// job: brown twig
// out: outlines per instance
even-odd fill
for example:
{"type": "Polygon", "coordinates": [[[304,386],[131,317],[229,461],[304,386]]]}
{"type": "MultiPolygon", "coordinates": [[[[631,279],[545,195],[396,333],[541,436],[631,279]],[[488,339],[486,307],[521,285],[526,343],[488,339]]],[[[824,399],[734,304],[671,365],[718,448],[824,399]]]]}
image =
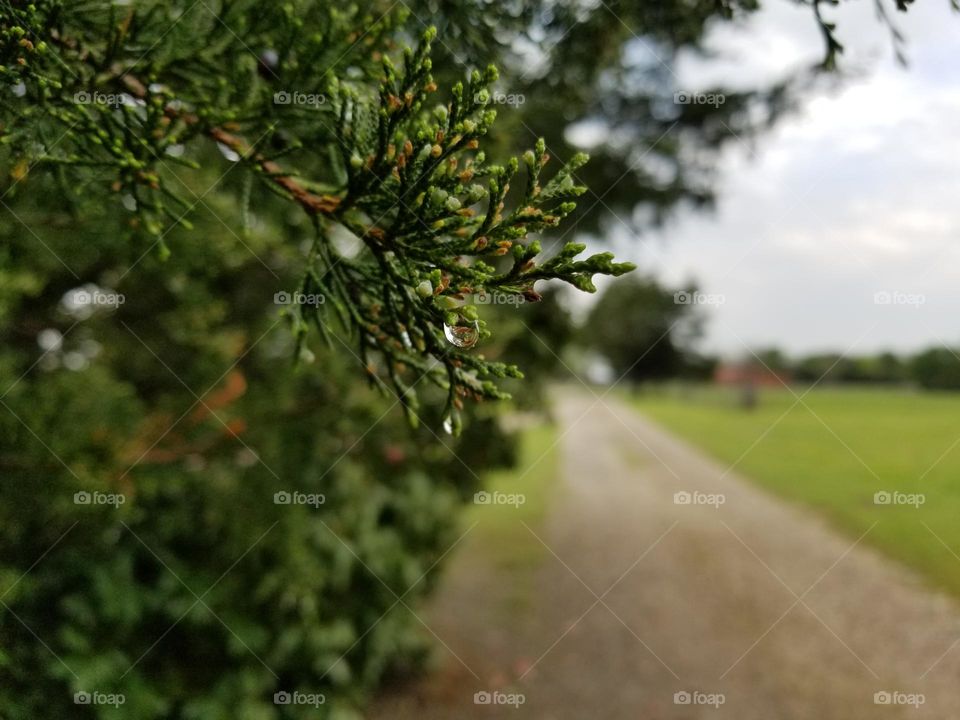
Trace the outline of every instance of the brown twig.
{"type": "MultiPolygon", "coordinates": [[[[341,204],[341,198],[330,195],[319,195],[310,191],[285,172],[279,164],[254,151],[246,140],[220,127],[214,127],[203,129],[207,136],[228,147],[242,157],[259,166],[266,175],[268,180],[285,191],[310,215],[332,215],[341,204]]],[[[139,99],[146,99],[149,90],[141,81],[118,64],[111,68],[116,80],[122,83],[131,94],[139,99]]],[[[54,42],[79,54],[80,58],[85,61],[90,59],[89,53],[71,38],[64,38],[54,29],[50,35],[54,42]]],[[[168,105],[166,112],[171,119],[179,119],[189,125],[199,125],[201,121],[197,115],[172,108],[168,105]]]]}
{"type": "MultiPolygon", "coordinates": [[[[295,179],[286,173],[280,165],[255,151],[245,139],[218,126],[204,129],[205,134],[212,139],[228,147],[242,157],[259,166],[270,181],[284,190],[311,215],[330,215],[339,207],[341,199],[335,196],[315,194],[304,187],[295,179]]],[[[133,96],[143,100],[147,95],[147,87],[137,78],[115,67],[114,71],[119,79],[133,96]]],[[[179,119],[189,125],[195,125],[202,122],[197,115],[174,109],[168,105],[166,112],[171,119],[179,119]]]]}

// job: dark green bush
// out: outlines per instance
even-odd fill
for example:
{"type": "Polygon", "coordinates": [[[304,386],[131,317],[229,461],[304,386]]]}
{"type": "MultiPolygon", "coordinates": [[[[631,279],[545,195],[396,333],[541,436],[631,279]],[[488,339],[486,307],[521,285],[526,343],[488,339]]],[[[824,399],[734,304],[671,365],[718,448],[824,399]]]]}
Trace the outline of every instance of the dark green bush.
{"type": "MultiPolygon", "coordinates": [[[[298,272],[297,219],[267,219],[240,244],[211,213],[203,213],[194,232],[171,236],[175,256],[165,264],[120,241],[124,227],[108,217],[81,223],[57,207],[53,190],[39,187],[30,194],[3,200],[13,214],[36,221],[38,237],[8,222],[0,225],[3,347],[0,351],[0,653],[0,715],[5,718],[117,717],[112,707],[74,705],[74,692],[123,693],[125,718],[274,718],[307,716],[305,709],[273,704],[273,693],[285,690],[326,695],[320,716],[345,717],[387,673],[419,661],[428,634],[411,612],[434,579],[427,572],[456,538],[458,506],[477,488],[477,459],[509,461],[511,442],[486,420],[471,424],[459,448],[439,441],[440,409],[424,410],[424,428],[411,430],[395,400],[356,383],[359,363],[349,348],[318,349],[315,362],[294,369],[294,343],[272,295],[298,272]],[[102,292],[123,294],[124,303],[80,314],[63,302],[79,284],[74,275],[98,280],[102,292]],[[326,496],[318,508],[274,504],[274,494],[285,490],[326,496]],[[75,492],[123,494],[119,508],[75,504],[75,492]]],[[[216,192],[206,200],[220,213],[216,192]]]]}

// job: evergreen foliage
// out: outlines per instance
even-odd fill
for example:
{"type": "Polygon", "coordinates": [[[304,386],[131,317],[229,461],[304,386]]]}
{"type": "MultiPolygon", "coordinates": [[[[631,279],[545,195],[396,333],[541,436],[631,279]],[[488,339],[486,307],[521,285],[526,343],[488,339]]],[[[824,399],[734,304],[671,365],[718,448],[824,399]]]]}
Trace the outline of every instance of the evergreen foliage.
{"type": "MultiPolygon", "coordinates": [[[[471,348],[490,333],[471,298],[478,292],[499,292],[536,301],[536,281],[558,279],[592,293],[594,274],[620,275],[634,267],[605,252],[581,259],[584,245],[568,242],[555,256],[545,257],[534,234],[557,226],[576,206],[571,199],[585,192],[572,176],[588,159],[579,153],[545,182],[540,176],[549,158],[542,140],[520,158],[498,166],[478,148],[497,116],[488,106],[497,69],[475,70],[440,100],[431,73],[432,28],[394,64],[393,31],[403,12],[375,16],[310,0],[269,6],[243,1],[224,3],[218,14],[192,2],[156,3],[139,12],[101,3],[70,4],[49,0],[25,7],[9,2],[2,59],[6,81],[21,84],[20,99],[10,107],[5,141],[21,167],[54,166],[64,194],[84,213],[92,194],[80,198],[71,188],[90,182],[92,168],[101,176],[98,184],[132,200],[134,227],[163,258],[171,253],[166,239],[172,227],[190,225],[191,200],[163,170],[171,162],[196,168],[195,145],[210,140],[282,199],[299,206],[312,220],[314,234],[294,296],[322,296],[326,301],[308,308],[295,303],[288,314],[304,360],[313,357],[307,346],[311,326],[329,341],[329,324],[334,318],[353,333],[358,353],[374,382],[388,382],[417,422],[416,385],[424,378],[446,389],[448,425],[458,432],[463,399],[503,398],[494,379],[521,375],[514,365],[488,362],[471,348]],[[338,252],[331,238],[337,230],[349,232],[364,248],[352,257],[338,252]],[[310,35],[302,28],[323,28],[310,35]]],[[[251,193],[246,188],[240,199],[248,216],[251,193]]]]}

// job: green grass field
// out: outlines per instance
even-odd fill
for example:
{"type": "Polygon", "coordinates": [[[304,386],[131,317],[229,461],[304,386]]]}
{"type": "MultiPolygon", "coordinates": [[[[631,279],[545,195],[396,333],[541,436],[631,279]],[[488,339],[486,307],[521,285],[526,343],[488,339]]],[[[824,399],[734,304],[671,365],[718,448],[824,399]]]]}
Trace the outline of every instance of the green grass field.
{"type": "Polygon", "coordinates": [[[520,455],[516,468],[489,473],[485,478],[485,490],[490,493],[501,493],[505,495],[523,495],[524,503],[515,505],[507,504],[471,505],[464,520],[467,525],[477,523],[476,533],[480,536],[494,561],[505,567],[534,567],[545,552],[542,544],[526,529],[525,524],[537,532],[547,511],[547,506],[559,467],[559,446],[556,442],[558,434],[557,428],[551,424],[541,424],[527,429],[522,432],[520,455]]]}
{"type": "MultiPolygon", "coordinates": [[[[877,522],[865,541],[920,571],[933,583],[960,596],[960,549],[960,395],[877,389],[814,389],[799,405],[787,389],[761,391],[758,407],[751,412],[738,408],[734,391],[705,387],[673,387],[631,396],[631,402],[645,414],[769,490],[785,498],[811,506],[855,538],[877,522]],[[926,502],[919,506],[874,503],[874,494],[878,492],[923,493],[926,502]]],[[[803,395],[804,388],[794,388],[796,395],[803,395]]]]}
{"type": "Polygon", "coordinates": [[[489,493],[501,493],[506,496],[523,495],[523,504],[472,504],[463,517],[465,526],[477,524],[470,541],[481,551],[484,561],[492,564],[499,582],[505,586],[502,612],[512,614],[534,608],[537,595],[535,571],[548,555],[548,551],[526,526],[540,535],[559,470],[558,430],[553,424],[540,424],[522,431],[520,453],[516,468],[485,474],[484,489],[489,493]]]}

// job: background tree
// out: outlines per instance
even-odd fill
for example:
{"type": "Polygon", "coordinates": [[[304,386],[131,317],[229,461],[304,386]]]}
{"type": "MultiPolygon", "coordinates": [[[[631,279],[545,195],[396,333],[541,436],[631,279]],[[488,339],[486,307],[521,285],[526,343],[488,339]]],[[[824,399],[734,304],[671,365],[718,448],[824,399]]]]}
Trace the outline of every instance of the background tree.
{"type": "Polygon", "coordinates": [[[960,389],[960,362],[955,351],[944,347],[935,347],[927,350],[919,354],[910,361],[910,375],[920,386],[929,389],[955,390],[960,389]]]}
{"type": "MultiPolygon", "coordinates": [[[[764,7],[758,0],[704,1],[660,0],[655,3],[627,0],[568,5],[554,2],[488,3],[481,0],[420,0],[411,4],[415,17],[437,19],[443,37],[457,37],[466,42],[444,42],[438,50],[443,69],[457,78],[471,62],[487,61],[493,51],[501,56],[496,98],[507,113],[499,140],[505,147],[520,150],[535,139],[544,136],[549,152],[563,160],[584,149],[576,144],[570,128],[589,124],[593,128],[592,163],[577,171],[577,178],[590,189],[566,226],[568,233],[583,232],[601,240],[614,229],[637,234],[683,209],[711,207],[722,180],[715,172],[715,161],[723,147],[749,142],[799,105],[826,70],[836,71],[843,49],[842,0],[789,0],[809,13],[810,23],[821,30],[823,55],[812,67],[801,67],[773,81],[752,86],[738,81],[736,87],[700,85],[692,87],[681,81],[679,63],[684,58],[708,59],[716,54],[708,46],[709,31],[721,24],[743,24],[764,7]],[[722,104],[688,102],[695,91],[723,98],[722,104]]],[[[908,53],[905,37],[896,29],[896,14],[907,10],[909,3],[893,0],[877,0],[878,32],[889,32],[893,52],[903,59],[908,53]]]]}
{"type": "Polygon", "coordinates": [[[688,301],[696,291],[677,291],[661,286],[652,278],[631,277],[608,287],[593,306],[583,327],[583,338],[608,361],[616,378],[624,377],[635,382],[676,377],[682,373],[685,365],[685,355],[691,350],[691,344],[700,334],[701,319],[696,305],[688,301]]]}

